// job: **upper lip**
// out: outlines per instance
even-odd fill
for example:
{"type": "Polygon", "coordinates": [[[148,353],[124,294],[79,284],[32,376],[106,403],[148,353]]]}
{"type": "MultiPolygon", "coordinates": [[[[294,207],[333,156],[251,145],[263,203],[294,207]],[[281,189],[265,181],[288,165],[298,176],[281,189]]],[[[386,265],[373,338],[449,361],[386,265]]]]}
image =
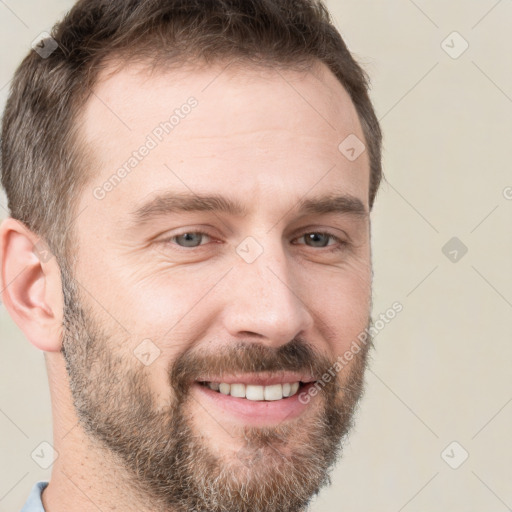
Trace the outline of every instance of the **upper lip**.
{"type": "Polygon", "coordinates": [[[195,380],[199,382],[211,382],[232,384],[235,383],[241,383],[251,385],[267,386],[268,385],[301,382],[306,383],[314,380],[311,375],[288,372],[275,373],[263,372],[256,373],[234,374],[218,376],[204,376],[195,380]]]}

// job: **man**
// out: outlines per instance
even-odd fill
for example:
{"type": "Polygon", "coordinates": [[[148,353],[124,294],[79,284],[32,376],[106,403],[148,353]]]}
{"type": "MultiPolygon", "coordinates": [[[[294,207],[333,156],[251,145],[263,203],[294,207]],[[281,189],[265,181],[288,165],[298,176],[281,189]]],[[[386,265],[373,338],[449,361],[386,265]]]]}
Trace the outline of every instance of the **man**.
{"type": "Polygon", "coordinates": [[[366,76],[349,53],[321,3],[305,0],[81,0],[18,68],[4,115],[2,137],[2,183],[8,196],[10,215],[0,228],[3,302],[32,345],[45,352],[52,402],[55,459],[50,482],[37,482],[23,511],[97,511],[301,511],[328,481],[363,389],[364,370],[371,341],[364,335],[370,322],[371,286],[370,213],[381,177],[380,157],[381,133],[368,96],[366,76]]]}

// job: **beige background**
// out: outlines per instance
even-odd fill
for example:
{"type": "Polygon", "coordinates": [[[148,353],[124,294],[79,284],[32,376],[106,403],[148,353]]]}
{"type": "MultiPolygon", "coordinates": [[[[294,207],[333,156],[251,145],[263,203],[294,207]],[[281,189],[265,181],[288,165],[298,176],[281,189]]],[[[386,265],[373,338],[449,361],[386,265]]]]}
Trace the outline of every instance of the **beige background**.
{"type": "MultiPolygon", "coordinates": [[[[405,309],[377,335],[372,367],[367,376],[367,391],[359,411],[356,427],[346,445],[344,458],[333,473],[333,485],[322,493],[311,509],[316,512],[353,511],[474,511],[501,512],[512,508],[512,381],[510,367],[512,352],[512,199],[511,145],[512,111],[512,2],[505,0],[452,1],[428,0],[331,0],[327,2],[348,45],[373,76],[373,99],[385,133],[384,167],[387,180],[380,191],[373,216],[374,280],[374,317],[399,300],[405,309]],[[469,252],[454,263],[441,250],[453,236],[467,246],[469,252]],[[460,463],[464,449],[470,457],[456,470],[448,466],[460,463]],[[459,58],[454,58],[466,41],[470,46],[459,58]],[[455,440],[458,444],[450,447],[442,458],[443,450],[455,440]]],[[[49,478],[50,470],[41,470],[30,455],[42,441],[52,442],[49,395],[43,354],[27,342],[4,309],[0,308],[0,462],[0,511],[19,511],[35,481],[49,478]]],[[[0,0],[0,103],[3,108],[12,73],[34,38],[53,24],[73,3],[65,0],[0,0]]]]}

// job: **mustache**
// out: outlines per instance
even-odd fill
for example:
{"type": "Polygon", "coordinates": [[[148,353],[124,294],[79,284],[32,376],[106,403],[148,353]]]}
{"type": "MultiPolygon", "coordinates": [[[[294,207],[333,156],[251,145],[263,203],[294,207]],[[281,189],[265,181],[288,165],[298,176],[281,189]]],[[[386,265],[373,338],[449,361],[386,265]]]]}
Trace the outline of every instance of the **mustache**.
{"type": "Polygon", "coordinates": [[[315,380],[319,379],[333,363],[326,356],[317,352],[313,347],[301,338],[296,338],[286,344],[278,347],[273,347],[257,342],[247,342],[239,341],[222,347],[216,348],[214,353],[204,353],[204,349],[191,350],[182,354],[174,361],[169,376],[171,385],[177,393],[186,394],[191,384],[196,380],[206,374],[214,375],[267,372],[281,372],[285,371],[307,373],[315,380]]]}

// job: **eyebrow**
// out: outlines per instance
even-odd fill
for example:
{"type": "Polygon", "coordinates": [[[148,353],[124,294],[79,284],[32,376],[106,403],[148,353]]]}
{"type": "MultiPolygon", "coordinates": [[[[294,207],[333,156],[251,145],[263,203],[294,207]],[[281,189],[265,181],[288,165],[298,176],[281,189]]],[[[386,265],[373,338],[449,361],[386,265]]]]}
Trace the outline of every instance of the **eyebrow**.
{"type": "MultiPolygon", "coordinates": [[[[189,212],[205,212],[224,213],[232,216],[245,217],[248,213],[247,208],[237,200],[217,194],[207,195],[201,195],[185,193],[169,193],[160,194],[130,212],[130,217],[136,225],[148,223],[156,218],[176,213],[189,212]]],[[[300,200],[297,205],[288,211],[296,209],[298,214],[327,214],[331,213],[361,217],[366,217],[369,213],[360,199],[350,195],[336,195],[332,194],[300,200]]]]}

